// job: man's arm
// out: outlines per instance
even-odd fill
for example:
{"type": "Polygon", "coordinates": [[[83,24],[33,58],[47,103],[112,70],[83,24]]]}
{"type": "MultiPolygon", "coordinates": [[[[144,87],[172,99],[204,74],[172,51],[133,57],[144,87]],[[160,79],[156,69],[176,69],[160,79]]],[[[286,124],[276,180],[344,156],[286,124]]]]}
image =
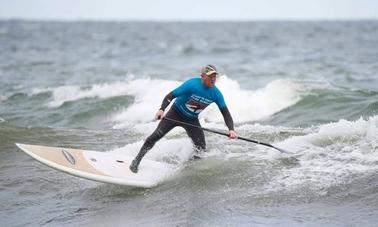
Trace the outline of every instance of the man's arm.
{"type": "Polygon", "coordinates": [[[227,107],[224,107],[224,108],[220,110],[223,116],[225,122],[229,130],[234,130],[234,125],[232,117],[227,107]]]}
{"type": "Polygon", "coordinates": [[[193,79],[190,79],[186,81],[178,87],[166,95],[165,98],[164,98],[160,108],[157,113],[156,112],[155,119],[161,120],[164,115],[164,111],[173,99],[182,95],[190,91],[191,84],[193,83],[193,79]]]}
{"type": "Polygon", "coordinates": [[[220,110],[223,116],[225,122],[229,130],[229,136],[232,140],[233,139],[237,138],[237,134],[234,130],[234,125],[232,117],[227,107],[224,107],[224,108],[220,110]]]}
{"type": "Polygon", "coordinates": [[[162,118],[164,115],[164,111],[173,99],[174,99],[173,92],[171,92],[167,94],[163,100],[160,108],[156,114],[155,115],[155,119],[158,120],[162,119],[162,118]]]}
{"type": "Polygon", "coordinates": [[[174,98],[173,96],[173,92],[171,92],[167,94],[163,100],[161,105],[160,110],[163,110],[163,112],[174,98]]]}

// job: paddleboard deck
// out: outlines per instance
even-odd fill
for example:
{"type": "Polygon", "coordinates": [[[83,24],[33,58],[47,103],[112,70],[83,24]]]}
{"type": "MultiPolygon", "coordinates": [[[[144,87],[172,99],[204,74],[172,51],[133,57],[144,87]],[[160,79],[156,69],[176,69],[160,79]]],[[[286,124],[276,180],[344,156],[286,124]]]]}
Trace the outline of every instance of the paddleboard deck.
{"type": "Polygon", "coordinates": [[[20,149],[38,161],[50,167],[78,177],[84,178],[100,182],[107,183],[147,188],[155,187],[160,183],[174,171],[174,165],[169,164],[145,159],[140,164],[138,173],[136,174],[130,171],[129,166],[134,157],[106,152],[102,152],[76,149],[44,146],[23,144],[16,144],[20,149]]]}

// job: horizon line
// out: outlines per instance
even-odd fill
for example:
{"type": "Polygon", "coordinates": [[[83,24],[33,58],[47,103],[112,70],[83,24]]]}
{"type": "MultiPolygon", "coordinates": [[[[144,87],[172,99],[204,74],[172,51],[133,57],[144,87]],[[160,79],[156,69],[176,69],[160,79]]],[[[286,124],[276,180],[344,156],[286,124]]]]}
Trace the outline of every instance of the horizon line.
{"type": "Polygon", "coordinates": [[[42,22],[158,22],[195,22],[333,22],[343,22],[374,21],[378,21],[378,17],[374,18],[375,17],[347,18],[256,18],[234,19],[221,18],[211,19],[162,19],[152,18],[148,19],[128,18],[129,19],[123,18],[34,18],[12,17],[5,17],[0,19],[0,21],[19,21],[42,22]]]}

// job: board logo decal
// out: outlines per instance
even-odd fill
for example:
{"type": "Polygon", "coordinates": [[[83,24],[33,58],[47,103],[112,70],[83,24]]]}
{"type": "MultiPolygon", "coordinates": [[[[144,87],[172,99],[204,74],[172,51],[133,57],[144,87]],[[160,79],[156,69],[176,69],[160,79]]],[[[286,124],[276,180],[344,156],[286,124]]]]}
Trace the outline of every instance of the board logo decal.
{"type": "Polygon", "coordinates": [[[72,154],[71,154],[66,150],[63,149],[62,152],[67,161],[73,165],[75,165],[76,162],[75,159],[72,154]]]}

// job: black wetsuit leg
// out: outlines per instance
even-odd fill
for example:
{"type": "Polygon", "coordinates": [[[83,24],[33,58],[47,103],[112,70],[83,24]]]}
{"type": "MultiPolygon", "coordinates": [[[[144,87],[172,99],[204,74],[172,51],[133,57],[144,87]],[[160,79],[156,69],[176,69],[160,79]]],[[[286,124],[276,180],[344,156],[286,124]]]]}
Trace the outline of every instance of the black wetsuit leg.
{"type": "Polygon", "coordinates": [[[160,139],[176,126],[180,126],[184,128],[198,150],[205,150],[206,148],[205,138],[203,130],[199,128],[189,126],[184,124],[178,123],[178,122],[183,122],[188,124],[192,124],[201,127],[198,119],[191,120],[186,118],[179,113],[175,106],[172,106],[165,117],[176,120],[177,122],[170,121],[163,118],[158,125],[155,131],[148,137],[144,143],[135,159],[139,163],[145,155],[155,144],[160,139]]]}
{"type": "MultiPolygon", "coordinates": [[[[188,135],[192,140],[197,151],[205,151],[206,147],[206,145],[204,131],[200,128],[193,127],[185,125],[182,125],[188,135]]],[[[187,120],[186,122],[190,124],[195,125],[199,127],[201,127],[201,126],[198,119],[194,119],[196,120],[187,120]]]]}
{"type": "Polygon", "coordinates": [[[184,123],[177,123],[177,126],[179,126],[183,127],[188,135],[192,140],[197,151],[202,150],[204,151],[206,149],[206,145],[204,132],[201,128],[201,127],[200,123],[198,119],[189,119],[183,116],[175,106],[174,105],[171,109],[176,113],[177,118],[173,118],[171,119],[176,120],[184,123]],[[189,126],[193,125],[198,127],[189,126]]]}
{"type": "MultiPolygon", "coordinates": [[[[176,124],[178,123],[168,121],[164,119],[162,120],[161,120],[154,132],[148,137],[147,138],[144,143],[135,159],[138,164],[145,155],[155,144],[158,140],[159,140],[171,130],[178,125],[176,124]]],[[[176,113],[172,111],[172,108],[168,111],[167,116],[171,118],[176,117],[176,113]]]]}

